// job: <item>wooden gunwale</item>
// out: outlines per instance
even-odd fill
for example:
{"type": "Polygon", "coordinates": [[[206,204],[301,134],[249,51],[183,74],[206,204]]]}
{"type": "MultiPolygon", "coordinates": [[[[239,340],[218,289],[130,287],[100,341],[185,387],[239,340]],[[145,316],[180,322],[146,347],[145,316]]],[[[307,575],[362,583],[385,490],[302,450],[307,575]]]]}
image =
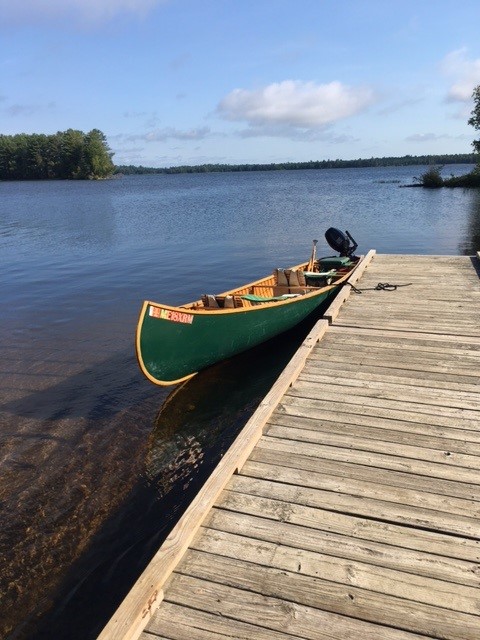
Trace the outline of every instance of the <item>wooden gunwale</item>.
{"type": "MultiPolygon", "coordinates": [[[[152,301],[144,301],[140,316],[142,318],[148,305],[180,312],[187,310],[189,314],[209,315],[216,316],[220,314],[244,313],[246,308],[219,308],[211,309],[197,306],[202,304],[201,299],[178,306],[169,305],[152,301]]],[[[334,283],[311,291],[301,295],[301,299],[315,297],[324,292],[333,290],[344,284],[360,266],[362,262],[362,257],[352,270],[345,274],[334,283]]],[[[223,297],[229,295],[242,295],[248,292],[251,288],[274,284],[274,280],[272,276],[268,276],[263,278],[216,295],[223,297]]],[[[264,302],[260,305],[248,309],[248,312],[261,311],[267,307],[275,307],[297,303],[299,298],[289,298],[284,300],[264,302]]],[[[294,269],[301,269],[306,267],[306,262],[291,268],[294,269]]]]}

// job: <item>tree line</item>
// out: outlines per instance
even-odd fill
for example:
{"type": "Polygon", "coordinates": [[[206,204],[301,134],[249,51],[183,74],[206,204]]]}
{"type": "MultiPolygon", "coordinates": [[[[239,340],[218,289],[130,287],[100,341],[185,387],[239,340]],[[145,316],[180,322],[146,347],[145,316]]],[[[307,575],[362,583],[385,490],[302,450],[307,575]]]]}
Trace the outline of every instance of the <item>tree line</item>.
{"type": "Polygon", "coordinates": [[[113,154],[109,148],[104,134],[99,129],[94,129],[87,133],[77,130],[69,129],[52,135],[38,134],[32,134],[0,135],[0,180],[68,179],[100,179],[109,177],[113,174],[115,167],[112,161],[113,154]]]}
{"type": "Polygon", "coordinates": [[[266,171],[312,169],[346,168],[400,166],[439,164],[473,164],[477,162],[477,156],[473,154],[445,154],[443,155],[427,155],[415,156],[409,155],[398,157],[389,157],[348,160],[332,160],[261,164],[241,164],[237,165],[223,164],[213,164],[176,166],[167,168],[158,168],[129,165],[116,166],[115,173],[127,175],[134,174],[167,174],[254,171],[266,171]]]}

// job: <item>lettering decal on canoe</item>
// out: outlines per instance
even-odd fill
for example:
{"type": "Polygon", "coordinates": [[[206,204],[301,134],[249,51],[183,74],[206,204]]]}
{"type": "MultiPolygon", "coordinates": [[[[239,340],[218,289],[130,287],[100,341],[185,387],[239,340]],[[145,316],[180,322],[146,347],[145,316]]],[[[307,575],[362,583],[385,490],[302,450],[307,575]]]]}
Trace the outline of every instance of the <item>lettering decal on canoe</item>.
{"type": "Polygon", "coordinates": [[[151,306],[149,308],[149,314],[151,317],[158,318],[174,322],[189,324],[193,323],[194,316],[190,314],[160,308],[151,306]]]}

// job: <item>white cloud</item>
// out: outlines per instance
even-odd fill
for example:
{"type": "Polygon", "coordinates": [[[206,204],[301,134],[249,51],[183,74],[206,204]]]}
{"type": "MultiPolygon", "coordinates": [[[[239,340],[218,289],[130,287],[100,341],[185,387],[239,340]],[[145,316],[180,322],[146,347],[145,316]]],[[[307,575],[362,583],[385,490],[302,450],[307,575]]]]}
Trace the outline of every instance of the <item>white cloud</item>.
{"type": "Polygon", "coordinates": [[[326,84],[289,80],[278,83],[274,83],[256,90],[236,89],[223,98],[217,108],[217,112],[226,119],[234,121],[245,121],[252,127],[260,127],[278,125],[306,129],[323,128],[335,122],[352,116],[362,111],[375,102],[376,98],[373,90],[367,86],[350,87],[337,81],[326,84]]]}
{"type": "Polygon", "coordinates": [[[466,47],[450,52],[444,59],[441,66],[443,73],[453,79],[453,84],[451,85],[447,95],[447,101],[452,102],[470,102],[474,87],[480,84],[480,59],[468,59],[466,47]]]}
{"type": "Polygon", "coordinates": [[[23,0],[15,2],[8,0],[0,0],[0,10],[2,18],[2,25],[7,26],[13,24],[30,24],[38,22],[67,17],[82,23],[93,24],[103,23],[121,14],[127,13],[142,16],[146,15],[152,8],[167,0],[23,0]]]}

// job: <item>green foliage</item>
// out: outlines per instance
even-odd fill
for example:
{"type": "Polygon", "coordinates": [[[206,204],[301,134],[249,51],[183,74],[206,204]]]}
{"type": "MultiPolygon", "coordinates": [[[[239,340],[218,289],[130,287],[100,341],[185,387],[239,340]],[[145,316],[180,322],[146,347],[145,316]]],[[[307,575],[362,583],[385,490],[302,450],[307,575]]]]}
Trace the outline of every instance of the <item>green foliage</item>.
{"type": "MultiPolygon", "coordinates": [[[[474,127],[475,130],[480,130],[480,84],[474,90],[472,95],[474,102],[474,109],[472,110],[470,119],[468,120],[468,124],[474,127]]],[[[480,155],[480,138],[479,140],[473,141],[472,145],[476,153],[480,155]]],[[[477,161],[480,166],[480,158],[478,158],[477,161]]]]}
{"type": "Polygon", "coordinates": [[[439,188],[444,185],[444,181],[441,175],[441,171],[443,167],[439,166],[432,166],[420,176],[420,178],[415,177],[414,181],[418,182],[422,186],[426,188],[439,188]]]}
{"type": "Polygon", "coordinates": [[[461,176],[453,176],[453,175],[449,178],[444,180],[444,186],[449,187],[479,188],[480,188],[480,165],[476,165],[478,166],[471,172],[465,175],[461,176]]]}
{"type": "Polygon", "coordinates": [[[112,156],[104,135],[100,130],[94,129],[87,134],[77,130],[69,129],[64,132],[58,132],[54,135],[32,134],[19,134],[12,136],[0,135],[0,179],[7,180],[38,179],[99,179],[111,176],[114,171],[112,156]]]}
{"type": "Polygon", "coordinates": [[[218,164],[209,164],[193,166],[184,166],[165,168],[158,168],[128,165],[115,167],[115,173],[127,175],[132,174],[163,174],[186,173],[230,172],[251,171],[301,170],[316,169],[371,167],[427,165],[431,163],[442,164],[473,164],[477,161],[475,154],[447,154],[435,156],[417,156],[389,157],[351,160],[333,160],[262,164],[244,164],[240,165],[218,164]]]}

